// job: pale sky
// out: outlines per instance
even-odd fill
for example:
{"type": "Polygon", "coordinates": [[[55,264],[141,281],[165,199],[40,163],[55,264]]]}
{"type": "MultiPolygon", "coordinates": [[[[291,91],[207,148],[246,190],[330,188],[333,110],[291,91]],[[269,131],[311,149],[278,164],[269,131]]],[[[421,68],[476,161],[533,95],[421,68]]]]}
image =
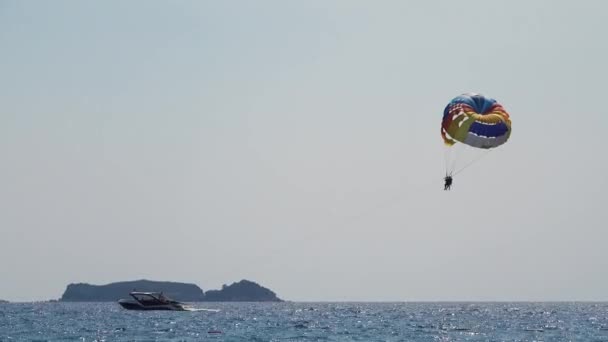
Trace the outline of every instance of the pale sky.
{"type": "Polygon", "coordinates": [[[606,202],[608,154],[604,149],[608,120],[605,105],[608,75],[608,2],[600,0],[328,1],[13,1],[0,1],[0,299],[19,301],[59,298],[69,282],[105,283],[143,278],[196,283],[206,290],[247,278],[274,290],[281,298],[298,301],[533,300],[608,300],[608,239],[606,202]],[[500,101],[511,114],[513,129],[511,140],[456,176],[452,192],[443,192],[444,152],[440,123],[444,106],[462,92],[478,92],[500,101]]]}

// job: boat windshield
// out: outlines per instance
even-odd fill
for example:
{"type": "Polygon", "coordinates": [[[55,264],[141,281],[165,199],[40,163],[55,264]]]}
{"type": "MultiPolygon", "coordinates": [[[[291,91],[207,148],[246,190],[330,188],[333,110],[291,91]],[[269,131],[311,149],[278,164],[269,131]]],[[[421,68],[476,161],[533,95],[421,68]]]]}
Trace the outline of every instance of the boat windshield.
{"type": "Polygon", "coordinates": [[[161,294],[132,294],[132,295],[136,300],[145,305],[163,304],[168,302],[168,300],[161,294]]]}

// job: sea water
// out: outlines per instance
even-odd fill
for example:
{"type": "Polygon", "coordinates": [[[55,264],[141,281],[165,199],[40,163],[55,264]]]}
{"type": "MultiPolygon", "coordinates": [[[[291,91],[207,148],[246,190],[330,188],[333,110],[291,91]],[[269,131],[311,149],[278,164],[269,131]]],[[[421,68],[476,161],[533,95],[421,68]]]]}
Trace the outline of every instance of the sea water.
{"type": "Polygon", "coordinates": [[[123,309],[116,303],[60,303],[26,303],[0,304],[0,341],[268,341],[608,341],[608,303],[290,303],[199,303],[194,306],[220,311],[171,312],[167,311],[130,311],[123,309]]]}

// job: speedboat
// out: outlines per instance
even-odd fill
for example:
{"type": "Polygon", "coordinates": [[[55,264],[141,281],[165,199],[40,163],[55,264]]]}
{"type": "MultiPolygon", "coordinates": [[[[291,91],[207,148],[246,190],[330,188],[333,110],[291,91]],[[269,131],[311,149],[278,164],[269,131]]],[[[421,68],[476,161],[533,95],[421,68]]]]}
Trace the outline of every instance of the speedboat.
{"type": "Polygon", "coordinates": [[[124,308],[130,310],[161,310],[184,311],[188,311],[189,306],[185,304],[168,298],[161,292],[130,292],[129,294],[134,299],[122,299],[117,302],[124,308]]]}

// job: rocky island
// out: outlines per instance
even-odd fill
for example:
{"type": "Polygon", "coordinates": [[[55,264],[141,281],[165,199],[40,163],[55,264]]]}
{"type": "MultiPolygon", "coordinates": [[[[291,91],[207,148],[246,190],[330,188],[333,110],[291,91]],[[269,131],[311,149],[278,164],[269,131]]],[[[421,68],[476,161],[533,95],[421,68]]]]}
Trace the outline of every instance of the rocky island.
{"type": "Polygon", "coordinates": [[[130,281],[112,283],[105,285],[93,285],[85,283],[69,284],[67,287],[60,300],[64,302],[95,302],[116,301],[122,298],[127,298],[130,291],[155,292],[162,292],[171,298],[176,300],[196,302],[204,300],[204,294],[202,289],[195,284],[142,280],[130,281]]]}
{"type": "Polygon", "coordinates": [[[162,292],[172,299],[185,302],[224,301],[235,301],[278,302],[282,301],[274,292],[254,282],[248,280],[244,280],[228,285],[223,285],[221,290],[210,290],[205,292],[198,286],[194,284],[172,282],[141,280],[129,281],[112,283],[104,285],[93,285],[84,283],[70,284],[67,287],[60,300],[63,302],[97,302],[116,301],[120,299],[128,297],[129,292],[133,291],[152,292],[162,292]]]}
{"type": "Polygon", "coordinates": [[[5,300],[0,299],[0,304],[7,304],[10,302],[5,300]]]}
{"type": "Polygon", "coordinates": [[[240,282],[234,283],[228,286],[227,285],[223,285],[221,290],[210,290],[205,293],[205,301],[237,301],[260,302],[278,302],[283,301],[278,298],[274,292],[261,286],[254,282],[246,280],[241,280],[240,282]]]}

